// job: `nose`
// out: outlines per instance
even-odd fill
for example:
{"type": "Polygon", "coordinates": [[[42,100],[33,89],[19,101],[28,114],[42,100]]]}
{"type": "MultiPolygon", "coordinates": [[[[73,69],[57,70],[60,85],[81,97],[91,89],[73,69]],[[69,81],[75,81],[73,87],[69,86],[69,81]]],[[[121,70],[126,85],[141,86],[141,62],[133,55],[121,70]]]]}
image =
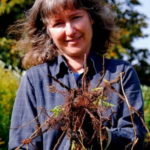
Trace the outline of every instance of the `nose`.
{"type": "Polygon", "coordinates": [[[75,33],[75,28],[73,24],[69,22],[67,23],[66,24],[65,32],[67,36],[73,36],[75,33]]]}

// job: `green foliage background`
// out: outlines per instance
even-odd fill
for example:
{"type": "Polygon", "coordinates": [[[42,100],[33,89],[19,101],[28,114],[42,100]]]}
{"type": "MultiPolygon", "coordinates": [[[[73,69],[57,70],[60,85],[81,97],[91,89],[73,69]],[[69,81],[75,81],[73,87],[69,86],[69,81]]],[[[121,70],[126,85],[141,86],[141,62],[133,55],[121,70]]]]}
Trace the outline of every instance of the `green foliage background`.
{"type": "Polygon", "coordinates": [[[14,101],[17,89],[19,84],[20,78],[20,76],[15,72],[4,68],[2,63],[0,61],[0,150],[2,146],[3,147],[7,147],[8,139],[9,126],[10,122],[12,108],[14,101]]]}
{"type": "Polygon", "coordinates": [[[26,10],[30,7],[34,0],[0,0],[0,61],[1,59],[4,63],[5,61],[5,67],[7,67],[11,66],[13,68],[11,69],[19,70],[17,69],[22,70],[21,63],[21,53],[16,50],[15,43],[16,42],[15,38],[9,35],[8,34],[8,30],[7,30],[10,25],[15,24],[15,21],[19,19],[24,17],[25,13],[26,10]]]}
{"type": "Polygon", "coordinates": [[[143,95],[144,99],[144,106],[145,120],[146,124],[149,128],[150,130],[150,87],[146,86],[142,86],[143,95]]]}

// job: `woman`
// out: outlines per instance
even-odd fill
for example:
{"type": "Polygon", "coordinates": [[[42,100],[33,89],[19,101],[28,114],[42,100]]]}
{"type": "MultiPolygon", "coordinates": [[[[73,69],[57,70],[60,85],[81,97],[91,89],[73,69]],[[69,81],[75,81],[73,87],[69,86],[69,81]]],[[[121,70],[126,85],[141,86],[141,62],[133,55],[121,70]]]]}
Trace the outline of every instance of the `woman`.
{"type": "MultiPolygon", "coordinates": [[[[23,39],[20,41],[29,49],[26,54],[23,61],[23,65],[28,68],[30,67],[23,78],[15,101],[12,117],[10,134],[9,147],[10,150],[19,146],[24,139],[29,138],[30,141],[30,136],[45,120],[47,116],[39,115],[42,107],[46,110],[51,110],[57,106],[64,104],[64,97],[62,94],[55,92],[50,92],[48,86],[53,86],[60,91],[63,91],[67,89],[76,89],[83,86],[83,74],[86,75],[86,81],[90,84],[88,89],[94,89],[98,83],[103,84],[104,80],[110,82],[115,80],[119,75],[119,74],[124,72],[124,76],[120,78],[121,82],[113,84],[113,89],[119,93],[123,93],[125,98],[122,101],[119,94],[113,93],[109,96],[109,102],[114,106],[107,114],[111,121],[111,123],[106,123],[104,126],[106,127],[104,131],[107,136],[106,143],[104,147],[106,149],[117,149],[121,150],[126,148],[131,149],[131,147],[141,150],[142,143],[145,133],[145,129],[142,123],[143,111],[143,101],[138,78],[136,73],[130,64],[121,60],[102,59],[108,48],[113,42],[115,27],[113,14],[108,6],[101,0],[36,0],[33,6],[28,12],[25,23],[23,25],[23,39]],[[130,103],[135,111],[129,110],[130,103]],[[64,88],[59,82],[63,83],[68,88],[64,88]],[[132,116],[135,124],[133,126],[132,116]],[[88,68],[88,72],[86,69],[85,64],[88,68]],[[121,89],[123,85],[124,90],[121,89]],[[140,113],[141,117],[138,116],[140,113]]],[[[59,140],[60,134],[61,136],[60,130],[54,128],[45,132],[29,142],[28,146],[29,150],[35,149],[46,150],[56,149],[63,150],[72,149],[72,142],[67,135],[63,136],[61,140],[59,140]]],[[[85,148],[97,149],[101,149],[98,139],[95,144],[93,141],[92,145],[84,145],[85,148]]],[[[28,142],[24,142],[19,148],[25,149],[28,142]]],[[[85,130],[90,133],[90,129],[88,128],[85,122],[85,130]]]]}

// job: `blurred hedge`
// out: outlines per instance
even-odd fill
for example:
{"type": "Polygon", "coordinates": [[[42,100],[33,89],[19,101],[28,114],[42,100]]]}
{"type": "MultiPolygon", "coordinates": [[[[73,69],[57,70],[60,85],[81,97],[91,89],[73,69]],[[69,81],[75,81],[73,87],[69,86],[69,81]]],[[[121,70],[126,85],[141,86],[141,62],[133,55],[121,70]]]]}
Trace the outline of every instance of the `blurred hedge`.
{"type": "Polygon", "coordinates": [[[142,86],[143,95],[144,99],[144,105],[145,119],[146,124],[149,128],[150,130],[150,87],[146,86],[142,86]]]}
{"type": "Polygon", "coordinates": [[[5,150],[7,149],[8,137],[9,128],[11,115],[12,107],[16,93],[16,91],[18,87],[20,78],[18,74],[15,72],[13,72],[9,69],[5,69],[3,68],[3,64],[0,60],[0,150],[5,150]]]}

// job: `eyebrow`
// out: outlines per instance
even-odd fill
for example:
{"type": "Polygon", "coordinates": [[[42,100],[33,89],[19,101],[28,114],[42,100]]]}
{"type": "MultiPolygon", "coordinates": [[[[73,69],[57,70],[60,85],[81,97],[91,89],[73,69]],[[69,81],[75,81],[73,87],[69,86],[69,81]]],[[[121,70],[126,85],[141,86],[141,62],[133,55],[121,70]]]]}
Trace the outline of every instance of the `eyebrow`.
{"type": "MultiPolygon", "coordinates": [[[[82,14],[82,12],[74,12],[71,14],[69,14],[69,17],[72,17],[73,16],[82,14]]],[[[60,15],[56,16],[58,15],[55,16],[55,15],[51,18],[54,18],[55,21],[59,20],[57,21],[62,20],[59,18],[62,18],[58,16],[60,15]]]]}
{"type": "Polygon", "coordinates": [[[71,16],[83,14],[80,12],[76,12],[76,13],[69,15],[71,16]]]}
{"type": "MultiPolygon", "coordinates": [[[[56,22],[58,22],[62,20],[60,16],[59,18],[59,15],[55,15],[51,17],[55,20],[50,20],[50,21],[52,24],[56,22]]],[[[71,13],[73,14],[69,14],[69,18],[70,18],[77,15],[81,15],[83,12],[80,10],[76,10],[78,11],[71,13]]]]}

